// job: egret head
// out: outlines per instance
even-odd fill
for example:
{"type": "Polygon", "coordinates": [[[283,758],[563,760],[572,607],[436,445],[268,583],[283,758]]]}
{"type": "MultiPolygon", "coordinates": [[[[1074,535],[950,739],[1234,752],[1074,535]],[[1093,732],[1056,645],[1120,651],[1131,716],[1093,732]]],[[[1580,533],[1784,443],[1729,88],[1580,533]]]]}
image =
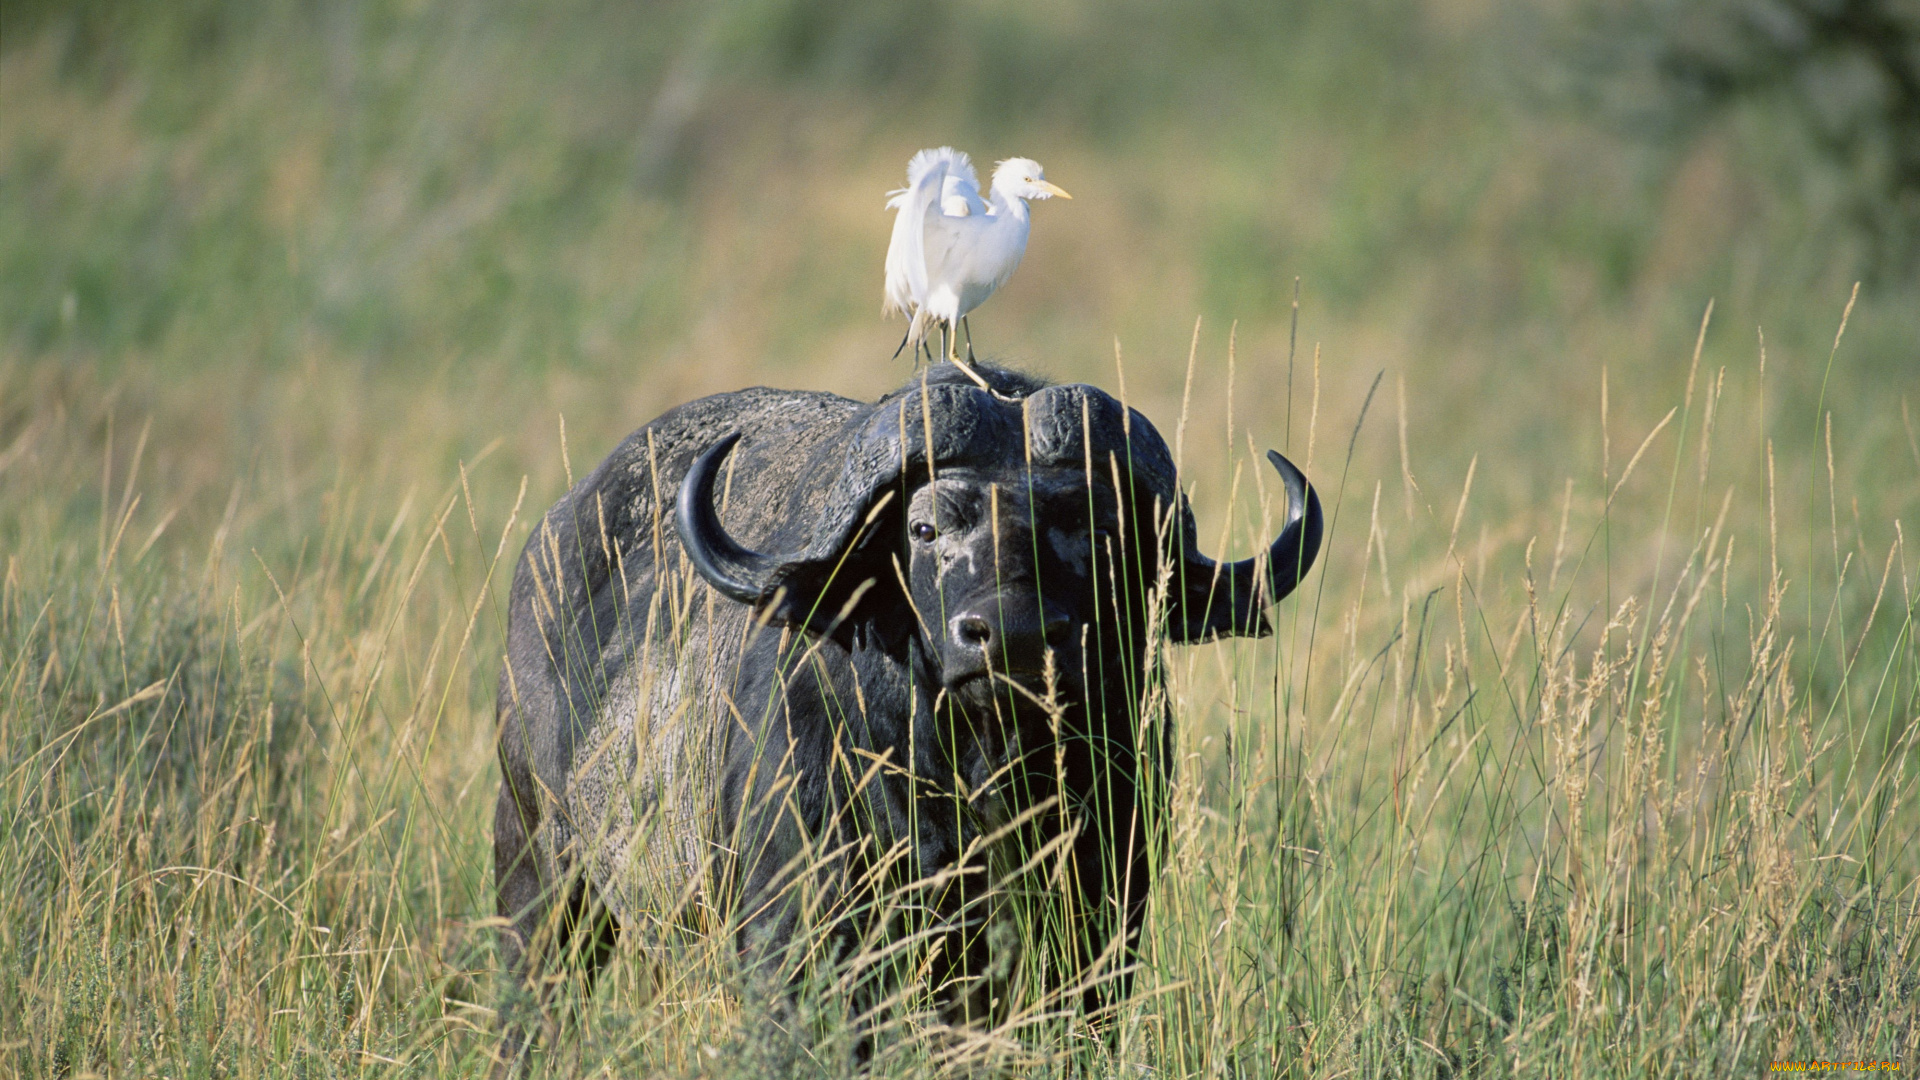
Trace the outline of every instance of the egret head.
{"type": "Polygon", "coordinates": [[[1073,198],[1065,190],[1047,181],[1042,167],[1037,161],[1025,158],[1013,158],[998,163],[993,176],[992,188],[1009,196],[1029,200],[1041,200],[1057,196],[1068,199],[1073,198]]]}

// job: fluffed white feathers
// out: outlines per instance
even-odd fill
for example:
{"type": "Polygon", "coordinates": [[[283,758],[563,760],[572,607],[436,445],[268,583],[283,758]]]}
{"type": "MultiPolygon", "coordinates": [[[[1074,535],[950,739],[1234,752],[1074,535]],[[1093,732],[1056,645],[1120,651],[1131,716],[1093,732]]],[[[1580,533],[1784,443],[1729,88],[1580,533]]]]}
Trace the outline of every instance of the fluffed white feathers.
{"type": "Polygon", "coordinates": [[[998,163],[988,198],[981,199],[976,174],[967,155],[950,147],[920,150],[908,165],[908,187],[891,192],[887,207],[897,212],[887,257],[883,313],[902,312],[912,317],[907,343],[916,346],[935,322],[953,326],[1005,283],[1024,256],[1030,227],[1027,200],[1072,196],[1045,180],[1043,169],[1031,159],[1017,158],[998,163]]]}

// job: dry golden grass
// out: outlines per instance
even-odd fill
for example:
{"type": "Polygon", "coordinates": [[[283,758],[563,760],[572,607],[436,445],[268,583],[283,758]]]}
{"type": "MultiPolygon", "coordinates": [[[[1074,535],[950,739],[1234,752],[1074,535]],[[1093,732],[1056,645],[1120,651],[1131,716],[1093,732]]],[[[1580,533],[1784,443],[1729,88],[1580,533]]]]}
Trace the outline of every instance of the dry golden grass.
{"type": "MultiPolygon", "coordinates": [[[[1915,561],[1898,522],[1877,523],[1842,478],[1788,492],[1762,416],[1755,371],[1695,369],[1672,413],[1615,439],[1547,506],[1489,517],[1468,482],[1449,492],[1422,477],[1417,441],[1389,473],[1360,445],[1398,455],[1400,409],[1384,379],[1354,440],[1359,401],[1332,406],[1304,372],[1296,444],[1334,514],[1322,569],[1283,610],[1273,639],[1175,650],[1168,673],[1182,758],[1168,813],[1173,840],[1152,905],[1137,991],[1108,1045],[1041,1018],[967,1052],[1060,1075],[1374,1074],[1722,1074],[1780,1057],[1914,1059],[1920,940],[1917,890],[1915,561]]],[[[555,464],[559,432],[533,448],[463,447],[469,429],[406,387],[340,386],[295,374],[240,389],[208,379],[100,383],[81,370],[12,365],[0,382],[5,590],[1,603],[0,744],[5,746],[0,993],[7,1058],[22,1075],[254,1075],[482,1072],[496,996],[490,936],[491,683],[497,674],[504,572],[556,476],[521,484],[502,457],[555,464]],[[261,439],[188,422],[225,393],[247,400],[261,439]],[[388,396],[413,410],[403,431],[356,415],[388,396]]],[[[690,947],[661,974],[624,953],[545,1060],[560,1074],[700,1075],[842,1068],[828,1010],[819,1044],[773,1045],[738,1010],[724,947],[690,947]]],[[[1236,551],[1270,530],[1241,431],[1228,439],[1187,418],[1188,466],[1236,551]]],[[[881,1072],[920,1076],[957,1051],[908,1011],[881,1072]]],[[[593,455],[574,434],[562,471],[593,455]]]]}

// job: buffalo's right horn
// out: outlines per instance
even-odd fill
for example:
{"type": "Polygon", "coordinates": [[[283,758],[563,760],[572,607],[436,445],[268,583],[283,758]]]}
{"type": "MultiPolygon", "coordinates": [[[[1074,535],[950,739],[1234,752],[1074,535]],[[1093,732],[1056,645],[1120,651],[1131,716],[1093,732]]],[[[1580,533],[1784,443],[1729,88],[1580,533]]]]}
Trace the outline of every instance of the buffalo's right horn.
{"type": "Polygon", "coordinates": [[[1297,468],[1279,453],[1269,450],[1267,457],[1282,479],[1287,493],[1287,515],[1282,530],[1263,557],[1248,558],[1223,566],[1196,550],[1196,529],[1190,509],[1182,501],[1183,581],[1177,583],[1169,637],[1177,643],[1197,642],[1227,635],[1262,636],[1271,631],[1263,610],[1290,594],[1315,562],[1322,538],[1322,513],[1317,495],[1297,468]]]}
{"type": "Polygon", "coordinates": [[[738,543],[725,531],[714,505],[714,489],[721,463],[742,436],[736,431],[720,439],[696,458],[681,484],[676,510],[676,524],[682,545],[698,573],[718,591],[739,602],[757,606],[768,599],[777,587],[776,579],[784,560],[759,553],[738,543]]]}

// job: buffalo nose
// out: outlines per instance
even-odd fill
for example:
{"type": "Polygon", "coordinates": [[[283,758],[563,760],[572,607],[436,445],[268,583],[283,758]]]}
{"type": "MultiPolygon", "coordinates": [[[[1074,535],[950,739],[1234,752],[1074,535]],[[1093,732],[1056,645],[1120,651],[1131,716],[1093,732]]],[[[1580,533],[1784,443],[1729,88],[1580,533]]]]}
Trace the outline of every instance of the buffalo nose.
{"type": "Polygon", "coordinates": [[[952,633],[954,640],[964,646],[985,650],[994,644],[995,636],[991,623],[984,617],[975,613],[963,613],[954,618],[952,624],[952,633]]]}
{"type": "Polygon", "coordinates": [[[995,611],[968,610],[955,615],[950,622],[951,639],[958,646],[969,651],[976,650],[990,657],[995,666],[1006,664],[1015,669],[1031,667],[1038,671],[1045,648],[1062,648],[1068,643],[1072,622],[1071,618],[1054,611],[1028,613],[1010,605],[995,611]]]}

